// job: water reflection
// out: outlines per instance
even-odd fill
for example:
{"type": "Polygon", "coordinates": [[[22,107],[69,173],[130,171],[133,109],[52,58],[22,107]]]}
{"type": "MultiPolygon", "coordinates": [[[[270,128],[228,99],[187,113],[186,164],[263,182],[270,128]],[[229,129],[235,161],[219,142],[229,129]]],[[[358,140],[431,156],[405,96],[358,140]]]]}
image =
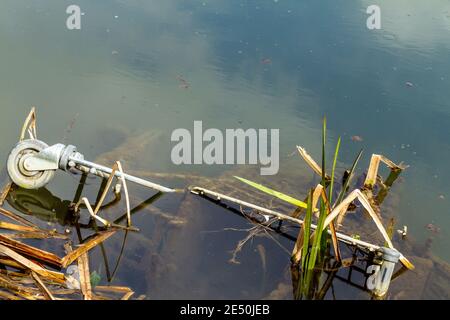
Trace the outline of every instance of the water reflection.
{"type": "MultiPolygon", "coordinates": [[[[80,209],[84,206],[76,206],[80,199],[87,179],[87,175],[83,173],[73,200],[63,200],[53,194],[47,188],[33,189],[25,189],[15,185],[12,186],[5,200],[13,208],[19,212],[36,218],[45,222],[56,223],[65,228],[66,232],[70,232],[72,226],[76,231],[79,245],[85,242],[89,237],[83,237],[81,229],[96,232],[108,229],[103,226],[98,226],[95,219],[91,218],[85,223],[80,223],[80,209]]],[[[100,242],[100,246],[108,282],[112,282],[117,271],[124,251],[129,230],[125,230],[121,247],[116,263],[113,269],[109,268],[108,255],[104,245],[100,242]]],[[[163,192],[159,192],[139,204],[130,210],[130,215],[134,215],[152,204],[162,196],[163,192]]],[[[107,203],[100,205],[99,213],[115,206],[120,202],[121,198],[120,193],[115,193],[115,197],[107,203]]],[[[96,202],[99,201],[106,185],[107,179],[103,179],[99,189],[96,202]]],[[[125,213],[114,220],[114,224],[117,225],[127,219],[127,213],[125,213]]]]}

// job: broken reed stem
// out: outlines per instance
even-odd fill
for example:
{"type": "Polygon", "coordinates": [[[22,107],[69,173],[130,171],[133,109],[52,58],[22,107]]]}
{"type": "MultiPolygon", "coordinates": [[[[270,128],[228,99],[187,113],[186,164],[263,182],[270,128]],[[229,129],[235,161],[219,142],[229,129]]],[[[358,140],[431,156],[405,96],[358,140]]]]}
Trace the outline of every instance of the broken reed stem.
{"type": "Polygon", "coordinates": [[[0,229],[13,230],[13,231],[26,232],[33,232],[37,231],[37,229],[32,227],[24,226],[10,223],[2,221],[0,221],[0,229]]]}
{"type": "Polygon", "coordinates": [[[375,200],[377,204],[381,204],[384,200],[393,184],[403,170],[404,169],[398,168],[392,168],[388,177],[387,178],[384,182],[385,183],[380,183],[381,187],[381,188],[376,197],[375,196],[375,200]]]}
{"type": "Polygon", "coordinates": [[[38,229],[36,225],[24,218],[12,212],[0,207],[0,214],[1,214],[24,225],[37,229],[38,229]]]}
{"type": "MultiPolygon", "coordinates": [[[[335,258],[339,264],[341,262],[341,258],[338,241],[335,228],[334,221],[331,221],[329,225],[330,230],[329,230],[331,235],[333,248],[335,253],[335,258]]],[[[322,191],[321,196],[323,200],[326,207],[325,210],[327,217],[331,212],[331,206],[326,194],[325,189],[322,188],[322,191]]]]}
{"type": "Polygon", "coordinates": [[[110,230],[108,231],[100,232],[79,246],[74,250],[70,252],[61,260],[62,264],[62,267],[66,268],[69,265],[84,253],[88,252],[90,250],[107,239],[111,236],[117,231],[115,230],[110,230]]]}
{"type": "Polygon", "coordinates": [[[35,272],[44,278],[48,278],[55,281],[62,284],[65,280],[64,274],[51,271],[45,269],[21,255],[7,247],[1,244],[0,245],[0,253],[6,255],[14,260],[22,266],[35,272]]]}
{"type": "Polygon", "coordinates": [[[124,176],[124,174],[120,161],[117,161],[116,163],[118,167],[118,169],[121,174],[120,178],[122,182],[122,185],[124,190],[126,202],[127,214],[127,226],[130,227],[131,227],[131,217],[130,210],[131,212],[129,196],[128,191],[126,180],[124,176]]]}
{"type": "MultiPolygon", "coordinates": [[[[395,249],[390,238],[385,229],[378,216],[373,209],[369,201],[359,189],[355,189],[334,209],[326,219],[324,224],[324,228],[335,219],[337,215],[338,215],[345,209],[357,198],[369,214],[379,230],[387,244],[390,249],[395,249]]],[[[402,255],[400,259],[404,266],[411,270],[414,269],[414,265],[402,255]]]]}
{"type": "Polygon", "coordinates": [[[128,287],[118,286],[99,286],[101,285],[95,287],[95,289],[96,291],[105,292],[126,293],[131,292],[133,291],[128,287]]]}
{"type": "Polygon", "coordinates": [[[26,299],[30,299],[35,300],[37,295],[39,291],[37,289],[19,284],[8,277],[3,275],[0,275],[0,286],[14,293],[15,294],[25,298],[26,299]]]}
{"type": "Polygon", "coordinates": [[[33,271],[31,271],[31,275],[32,277],[35,281],[37,285],[40,289],[45,297],[49,300],[55,300],[54,296],[52,294],[45,285],[40,278],[38,274],[33,271]]]}
{"type": "Polygon", "coordinates": [[[23,125],[20,136],[19,141],[23,141],[25,138],[26,133],[28,130],[28,133],[31,139],[37,139],[36,124],[36,114],[35,107],[33,106],[26,119],[23,125]]]}
{"type": "Polygon", "coordinates": [[[291,255],[291,260],[293,264],[297,265],[300,263],[301,259],[302,248],[303,244],[304,232],[304,224],[302,224],[299,231],[294,248],[291,255]]]}
{"type": "Polygon", "coordinates": [[[364,184],[364,187],[371,189],[372,189],[376,182],[377,175],[381,159],[381,155],[373,154],[371,158],[370,163],[364,184]]]}
{"type": "Polygon", "coordinates": [[[94,210],[94,215],[96,215],[101,207],[102,204],[111,186],[113,180],[115,176],[115,172],[117,171],[118,167],[117,161],[112,168],[112,171],[106,183],[105,187],[101,196],[94,210]]]}
{"type": "Polygon", "coordinates": [[[3,235],[0,235],[0,244],[4,246],[8,247],[26,256],[30,257],[47,264],[55,267],[60,268],[61,266],[61,260],[59,257],[52,253],[36,248],[15,240],[9,238],[3,235]]]}
{"type": "Polygon", "coordinates": [[[89,262],[89,260],[87,252],[85,252],[78,257],[78,266],[80,278],[80,287],[85,300],[92,300],[92,291],[90,279],[89,262]]]}
{"type": "Polygon", "coordinates": [[[58,239],[68,239],[67,235],[60,234],[55,231],[38,230],[36,231],[30,231],[14,233],[10,233],[6,234],[0,233],[0,235],[5,236],[6,236],[11,239],[47,239],[51,238],[58,239]]]}
{"type": "Polygon", "coordinates": [[[8,181],[2,190],[0,194],[0,206],[2,206],[12,186],[12,182],[10,181],[8,181]]]}
{"type": "Polygon", "coordinates": [[[120,225],[109,221],[103,218],[96,214],[95,213],[89,201],[86,197],[83,197],[75,206],[75,211],[78,211],[83,202],[85,206],[89,213],[92,218],[97,220],[102,223],[105,227],[109,228],[122,229],[124,230],[138,232],[139,230],[138,228],[131,226],[129,227],[120,225]]]}
{"type": "Polygon", "coordinates": [[[398,165],[389,159],[382,155],[374,154],[373,153],[370,163],[364,185],[365,188],[372,189],[376,182],[378,172],[379,168],[380,162],[382,162],[391,169],[391,173],[385,183],[389,188],[392,184],[397,178],[401,171],[407,168],[408,166],[401,163],[398,165]]]}
{"type": "Polygon", "coordinates": [[[121,300],[129,300],[129,299],[134,293],[129,287],[113,286],[96,286],[95,289],[95,291],[106,292],[117,293],[121,293],[125,294],[121,297],[121,300]]]}
{"type": "Polygon", "coordinates": [[[131,291],[132,292],[125,293],[125,295],[120,299],[123,300],[129,300],[129,298],[135,293],[131,291]]]}
{"type": "Polygon", "coordinates": [[[99,221],[104,225],[108,227],[110,226],[110,223],[105,219],[97,215],[96,214],[91,205],[89,201],[86,197],[83,197],[80,201],[75,207],[76,212],[81,204],[83,201],[91,217],[99,221]]]}
{"type": "MultiPolygon", "coordinates": [[[[299,153],[308,165],[320,176],[322,176],[322,170],[321,168],[315,161],[306,151],[303,147],[299,146],[297,146],[297,149],[299,153]]],[[[325,178],[326,180],[330,180],[331,179],[325,172],[325,178]]]]}
{"type": "Polygon", "coordinates": [[[6,292],[2,290],[0,290],[0,297],[5,299],[6,300],[22,300],[21,298],[17,296],[10,293],[6,292]]]}

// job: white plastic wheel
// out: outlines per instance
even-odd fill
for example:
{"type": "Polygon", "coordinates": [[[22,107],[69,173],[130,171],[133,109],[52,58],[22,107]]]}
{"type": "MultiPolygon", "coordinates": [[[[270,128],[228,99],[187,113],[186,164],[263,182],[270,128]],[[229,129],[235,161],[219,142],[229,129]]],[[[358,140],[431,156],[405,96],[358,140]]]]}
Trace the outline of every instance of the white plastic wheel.
{"type": "Polygon", "coordinates": [[[38,189],[45,186],[53,177],[56,170],[34,171],[29,171],[24,168],[24,161],[26,158],[38,153],[49,146],[40,140],[32,139],[27,140],[24,140],[18,143],[10,153],[7,163],[7,171],[12,181],[19,186],[26,189],[38,189]]]}

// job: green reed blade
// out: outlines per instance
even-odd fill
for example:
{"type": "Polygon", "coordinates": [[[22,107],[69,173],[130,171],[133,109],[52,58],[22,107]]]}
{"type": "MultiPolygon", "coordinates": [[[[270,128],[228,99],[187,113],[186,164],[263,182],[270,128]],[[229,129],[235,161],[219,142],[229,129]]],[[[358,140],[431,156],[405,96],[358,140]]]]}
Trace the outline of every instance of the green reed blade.
{"type": "Polygon", "coordinates": [[[304,202],[287,195],[272,189],[266,187],[262,185],[243,178],[237,176],[233,176],[237,179],[261,191],[267,194],[271,195],[289,203],[298,207],[305,208],[307,208],[307,204],[304,202]]]}
{"type": "Polygon", "coordinates": [[[338,140],[335,151],[332,168],[331,176],[331,180],[328,198],[329,199],[329,203],[332,203],[333,190],[335,174],[335,170],[338,156],[339,150],[340,149],[341,137],[339,137],[338,140]]]}
{"type": "Polygon", "coordinates": [[[302,266],[303,271],[307,265],[306,260],[308,254],[309,248],[310,238],[310,234],[312,219],[312,202],[313,192],[311,189],[307,200],[307,209],[304,222],[303,221],[304,228],[303,239],[302,258],[301,256],[302,266]]]}

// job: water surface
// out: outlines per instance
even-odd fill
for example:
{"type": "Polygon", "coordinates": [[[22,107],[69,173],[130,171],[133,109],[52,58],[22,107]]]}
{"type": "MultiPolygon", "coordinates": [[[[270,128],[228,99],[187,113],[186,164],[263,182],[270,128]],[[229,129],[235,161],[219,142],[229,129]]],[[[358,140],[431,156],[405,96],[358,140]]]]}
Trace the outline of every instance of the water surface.
{"type": "MultiPolygon", "coordinates": [[[[280,167],[287,166],[296,145],[301,144],[319,159],[321,118],[326,114],[329,126],[328,144],[330,152],[339,135],[343,138],[341,162],[348,166],[359,149],[364,148],[359,174],[367,166],[372,153],[382,154],[396,162],[403,161],[410,166],[402,175],[403,179],[395,190],[397,226],[407,225],[410,237],[419,244],[432,237],[431,252],[445,261],[449,260],[448,203],[450,196],[448,164],[450,160],[450,108],[449,104],[450,66],[448,59],[450,36],[450,3],[444,0],[420,1],[379,1],[382,11],[382,30],[366,29],[366,9],[371,1],[300,1],[296,0],[262,1],[142,1],[77,1],[83,11],[81,31],[70,31],[65,28],[66,7],[73,2],[50,0],[30,1],[3,0],[0,12],[0,126],[1,130],[0,151],[4,159],[15,142],[22,122],[31,106],[37,106],[39,137],[51,144],[64,140],[78,146],[89,160],[125,142],[127,138],[151,131],[159,137],[133,161],[124,164],[145,171],[198,173],[213,178],[233,168],[229,166],[175,166],[170,161],[170,133],[177,128],[193,129],[193,120],[202,120],[205,127],[224,128],[280,128],[280,167]],[[425,227],[429,222],[441,228],[439,235],[432,235],[425,227]],[[181,87],[177,75],[189,82],[189,88],[181,87]],[[353,135],[363,137],[361,142],[351,141],[353,135]],[[75,124],[69,133],[67,128],[71,121],[75,124]]],[[[289,256],[270,240],[264,242],[270,261],[264,287],[255,289],[261,282],[260,262],[255,243],[242,253],[243,260],[239,266],[227,264],[229,252],[243,234],[223,232],[214,235],[203,231],[219,230],[229,226],[248,227],[240,218],[201,204],[214,213],[214,218],[200,213],[201,225],[191,230],[196,238],[191,247],[186,246],[187,258],[199,259],[199,264],[186,269],[168,269],[177,280],[163,285],[147,274],[150,268],[143,268],[131,277],[124,268],[119,273],[119,279],[149,297],[236,298],[258,298],[266,296],[275,288],[288,264],[289,256]],[[194,283],[190,289],[184,286],[190,279],[194,283]],[[230,282],[238,273],[243,275],[230,282]]],[[[48,188],[61,199],[72,199],[77,181],[66,176],[59,176],[48,188]]],[[[155,219],[141,216],[135,222],[148,238],[159,226],[155,219]]],[[[157,205],[169,213],[177,201],[165,195],[157,205]]],[[[142,245],[139,255],[152,257],[154,247],[142,245]]],[[[133,189],[142,200],[152,194],[138,189],[133,189]]],[[[140,238],[134,234],[127,241],[138,244],[140,238]]],[[[297,192],[302,198],[308,190],[304,189],[297,192]]],[[[300,170],[307,170],[298,158],[300,170]]],[[[144,263],[152,266],[152,258],[144,263]]]]}

